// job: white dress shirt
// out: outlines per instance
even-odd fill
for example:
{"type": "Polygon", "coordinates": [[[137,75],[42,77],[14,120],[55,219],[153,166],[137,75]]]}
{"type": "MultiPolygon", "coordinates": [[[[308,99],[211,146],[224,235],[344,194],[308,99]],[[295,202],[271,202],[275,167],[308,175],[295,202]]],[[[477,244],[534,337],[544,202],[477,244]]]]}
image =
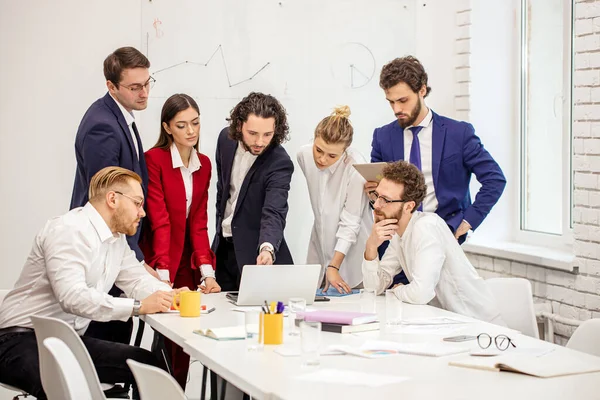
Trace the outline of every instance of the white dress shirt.
{"type": "Polygon", "coordinates": [[[139,161],[139,149],[137,140],[135,134],[133,130],[132,125],[135,121],[134,115],[126,110],[117,99],[114,98],[111,93],[111,96],[118,106],[122,113],[124,117],[130,133],[136,152],[136,156],[139,161]]]}
{"type": "MultiPolygon", "coordinates": [[[[433,114],[430,108],[428,113],[418,126],[423,126],[418,135],[420,148],[422,169],[427,187],[426,195],[423,201],[423,211],[428,212],[435,212],[438,207],[438,202],[435,194],[435,190],[432,173],[433,169],[432,164],[432,139],[433,125],[432,120],[433,114]]],[[[412,125],[404,129],[404,160],[410,161],[410,155],[413,138],[413,134],[410,129],[412,125]]]]}
{"type": "MultiPolygon", "coordinates": [[[[192,203],[193,193],[193,173],[197,171],[201,168],[201,163],[195,148],[191,152],[188,167],[185,167],[178,149],[175,143],[172,143],[170,148],[173,168],[178,168],[180,169],[184,185],[186,197],[186,217],[188,219],[192,203]]],[[[214,279],[215,275],[212,265],[204,264],[200,266],[201,273],[203,278],[207,278],[210,277],[214,279]]]]}
{"type": "Polygon", "coordinates": [[[248,172],[254,163],[257,157],[250,152],[245,150],[241,142],[238,143],[232,167],[230,181],[230,195],[227,201],[222,226],[222,233],[223,237],[231,237],[232,235],[231,226],[234,212],[237,204],[237,200],[244,180],[248,172]]]}
{"type": "Polygon", "coordinates": [[[394,276],[403,269],[410,283],[396,287],[394,291],[398,298],[404,302],[416,304],[426,304],[433,300],[444,309],[463,315],[489,322],[504,325],[493,296],[485,282],[477,273],[444,221],[437,214],[415,211],[402,237],[394,235],[381,261],[377,257],[371,261],[363,260],[364,288],[374,288],[380,294],[391,285],[394,276]]]}
{"type": "MultiPolygon", "coordinates": [[[[232,237],[232,233],[231,226],[233,217],[242,185],[248,172],[254,163],[258,156],[254,155],[250,152],[246,150],[241,142],[238,143],[232,167],[230,181],[230,195],[227,201],[224,216],[222,223],[222,233],[223,237],[232,237]]],[[[272,251],[274,251],[273,245],[267,242],[260,245],[260,249],[266,246],[272,251]]]]}
{"type": "Polygon", "coordinates": [[[365,180],[352,165],[356,163],[366,163],[364,157],[356,150],[349,147],[336,163],[324,170],[319,170],[315,164],[312,143],[300,148],[297,154],[297,160],[306,178],[314,217],[314,222],[309,245],[307,260],[307,264],[319,264],[323,267],[319,283],[323,279],[327,266],[333,258],[335,251],[343,253],[345,257],[340,267],[340,275],[351,288],[358,286],[362,281],[362,273],[361,268],[365,243],[370,233],[373,222],[373,216],[368,204],[368,200],[363,190],[365,180]]]}
{"type": "Polygon", "coordinates": [[[69,324],[82,336],[91,320],[99,321],[126,320],[132,315],[134,299],[141,300],[158,290],[171,291],[171,287],[151,276],[130,248],[124,234],[113,234],[96,209],[88,202],[84,207],[76,208],[61,216],[51,219],[37,235],[28,258],[13,290],[8,293],[0,308],[0,328],[16,326],[33,328],[30,316],[34,315],[61,319],[69,324]],[[115,298],[107,293],[115,283],[129,298],[115,298]]]}

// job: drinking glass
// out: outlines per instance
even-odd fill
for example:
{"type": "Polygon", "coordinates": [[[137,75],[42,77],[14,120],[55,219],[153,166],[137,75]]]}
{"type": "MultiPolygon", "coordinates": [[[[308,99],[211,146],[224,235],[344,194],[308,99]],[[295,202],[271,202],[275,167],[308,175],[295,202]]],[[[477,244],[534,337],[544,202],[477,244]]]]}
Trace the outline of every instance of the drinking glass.
{"type": "Polygon", "coordinates": [[[360,298],[361,312],[366,313],[376,313],[376,294],[375,289],[370,289],[364,288],[360,290],[360,298]]]}
{"type": "Polygon", "coordinates": [[[263,349],[263,345],[260,340],[259,332],[260,320],[260,312],[256,311],[247,311],[244,316],[245,320],[246,340],[247,345],[247,349],[251,351],[260,351],[263,349]]]}
{"type": "Polygon", "coordinates": [[[296,321],[304,319],[296,314],[299,312],[306,312],[306,300],[303,298],[290,298],[288,303],[289,315],[288,313],[289,325],[289,329],[290,327],[289,334],[291,336],[299,336],[300,334],[298,329],[296,326],[296,321]]]}
{"type": "Polygon", "coordinates": [[[396,295],[394,289],[388,289],[385,293],[385,321],[387,330],[392,332],[398,329],[402,322],[402,302],[396,295]]]}
{"type": "Polygon", "coordinates": [[[320,358],[321,332],[321,322],[312,322],[302,321],[300,323],[301,345],[301,353],[302,365],[305,367],[312,367],[320,365],[319,356],[320,358]]]}

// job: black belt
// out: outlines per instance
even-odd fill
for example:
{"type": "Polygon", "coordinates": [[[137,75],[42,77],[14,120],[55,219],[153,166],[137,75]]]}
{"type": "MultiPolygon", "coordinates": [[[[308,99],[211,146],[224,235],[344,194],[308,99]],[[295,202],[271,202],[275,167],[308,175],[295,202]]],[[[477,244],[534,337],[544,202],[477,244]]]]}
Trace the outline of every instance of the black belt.
{"type": "Polygon", "coordinates": [[[233,238],[232,236],[230,237],[223,237],[224,240],[228,243],[233,243],[233,238]]]}
{"type": "Polygon", "coordinates": [[[16,327],[9,327],[0,329],[0,336],[5,334],[12,333],[28,333],[33,332],[35,331],[31,328],[27,328],[15,326],[16,327]]]}

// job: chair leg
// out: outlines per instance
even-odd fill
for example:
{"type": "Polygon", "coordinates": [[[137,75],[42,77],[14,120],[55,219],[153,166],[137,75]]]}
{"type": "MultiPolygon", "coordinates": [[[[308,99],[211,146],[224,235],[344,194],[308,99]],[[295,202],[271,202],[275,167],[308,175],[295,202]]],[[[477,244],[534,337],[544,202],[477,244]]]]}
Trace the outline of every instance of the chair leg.
{"type": "Polygon", "coordinates": [[[167,372],[173,376],[173,370],[170,358],[168,357],[168,353],[166,349],[166,345],[165,344],[163,335],[156,331],[154,331],[154,335],[151,350],[158,358],[163,360],[167,368],[167,372]]]}
{"type": "Polygon", "coordinates": [[[222,379],[221,384],[221,400],[225,400],[226,391],[226,387],[227,381],[224,379],[222,379]]]}
{"type": "Polygon", "coordinates": [[[212,371],[210,371],[210,379],[211,391],[211,395],[210,399],[213,400],[218,400],[218,394],[217,375],[212,371]]]}
{"type": "Polygon", "coordinates": [[[206,396],[206,390],[207,380],[208,370],[207,368],[203,366],[202,380],[202,384],[200,400],[205,400],[206,396]]]}

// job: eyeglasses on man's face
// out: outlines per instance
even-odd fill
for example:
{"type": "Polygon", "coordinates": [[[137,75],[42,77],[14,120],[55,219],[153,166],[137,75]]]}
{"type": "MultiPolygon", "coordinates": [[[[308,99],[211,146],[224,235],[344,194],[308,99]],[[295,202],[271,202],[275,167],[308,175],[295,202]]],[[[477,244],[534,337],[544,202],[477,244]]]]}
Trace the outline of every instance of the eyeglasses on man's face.
{"type": "Polygon", "coordinates": [[[137,199],[121,192],[119,191],[115,191],[115,193],[125,197],[129,199],[135,204],[138,209],[140,209],[142,208],[144,204],[144,200],[142,199],[137,199]]]}
{"type": "Polygon", "coordinates": [[[388,204],[393,203],[402,203],[406,201],[402,200],[392,200],[378,194],[377,191],[372,191],[368,193],[369,202],[372,208],[374,208],[377,201],[381,199],[382,203],[380,208],[385,208],[388,204]]]}
{"type": "Polygon", "coordinates": [[[478,344],[482,349],[486,349],[490,347],[493,342],[499,350],[503,351],[507,349],[511,346],[516,348],[516,346],[508,336],[504,335],[498,335],[493,337],[486,333],[482,333],[477,336],[477,340],[478,344]]]}
{"type": "Polygon", "coordinates": [[[149,78],[144,84],[140,84],[136,83],[135,84],[125,85],[120,84],[118,85],[127,89],[131,92],[134,93],[138,93],[145,89],[148,91],[153,87],[156,81],[153,77],[149,77],[149,78]]]}

